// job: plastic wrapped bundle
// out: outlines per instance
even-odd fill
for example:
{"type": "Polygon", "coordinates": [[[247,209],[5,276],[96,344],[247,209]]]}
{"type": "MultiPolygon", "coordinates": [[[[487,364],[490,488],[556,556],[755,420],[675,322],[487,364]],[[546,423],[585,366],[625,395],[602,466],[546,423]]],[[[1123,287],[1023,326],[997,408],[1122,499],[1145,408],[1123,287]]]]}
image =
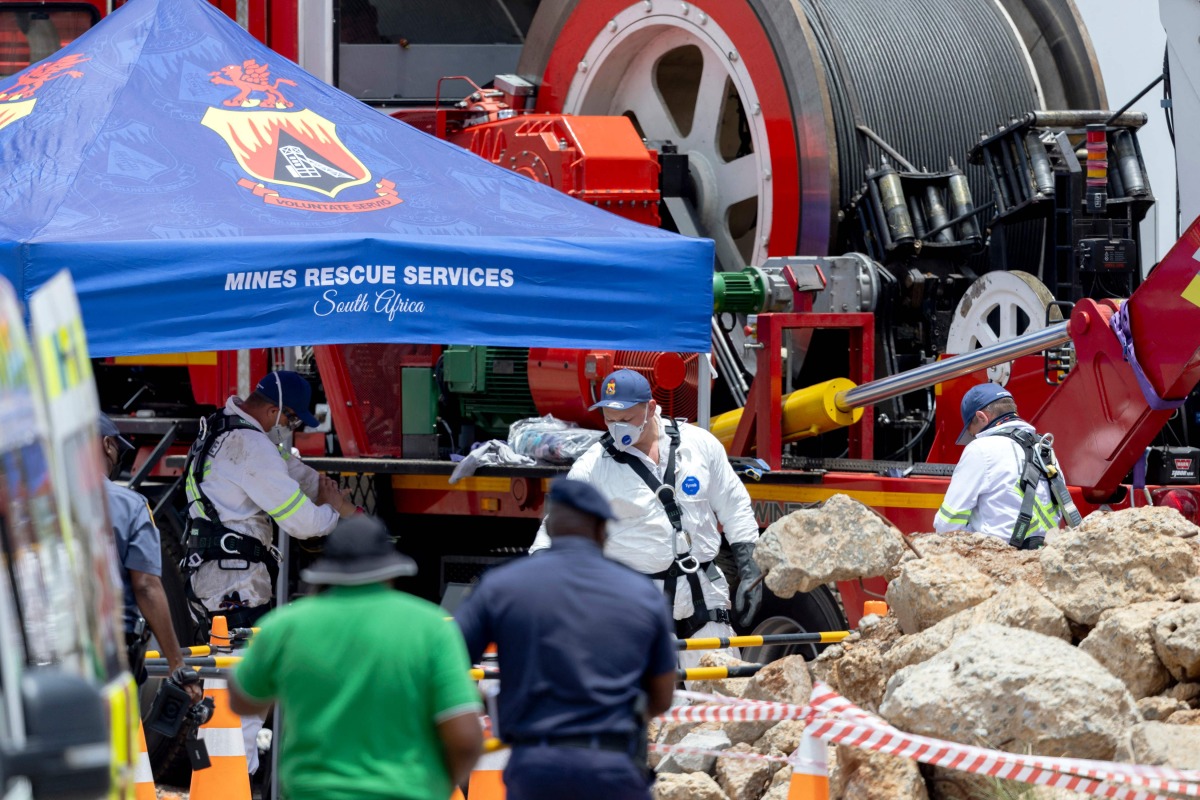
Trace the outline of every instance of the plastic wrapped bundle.
{"type": "Polygon", "coordinates": [[[563,422],[550,415],[518,420],[510,426],[508,441],[511,448],[518,453],[534,458],[540,463],[559,465],[570,465],[603,436],[603,431],[599,431],[581,428],[574,423],[563,422]]]}

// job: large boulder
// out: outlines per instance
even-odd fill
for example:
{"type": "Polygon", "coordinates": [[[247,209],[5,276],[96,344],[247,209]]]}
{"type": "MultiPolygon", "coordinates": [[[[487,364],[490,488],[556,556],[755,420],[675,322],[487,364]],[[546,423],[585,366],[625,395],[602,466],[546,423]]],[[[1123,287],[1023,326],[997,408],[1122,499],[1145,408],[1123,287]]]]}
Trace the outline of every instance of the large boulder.
{"type": "Polygon", "coordinates": [[[940,533],[915,534],[909,537],[909,543],[912,550],[924,557],[948,553],[954,553],[966,559],[974,567],[987,576],[1000,588],[1023,582],[1039,591],[1043,590],[1043,577],[1037,551],[1015,549],[997,537],[967,531],[940,533]]]}
{"type": "Polygon", "coordinates": [[[1200,704],[1200,683],[1192,682],[1180,682],[1166,691],[1164,695],[1180,700],[1186,703],[1200,704]]]}
{"type": "Polygon", "coordinates": [[[793,772],[791,766],[784,766],[777,770],[768,787],[766,794],[764,794],[762,800],[788,800],[790,792],[790,785],[793,772]]]}
{"type": "Polygon", "coordinates": [[[1177,725],[1160,722],[1143,722],[1134,727],[1129,738],[1129,747],[1128,760],[1140,765],[1169,766],[1177,769],[1200,770],[1200,726],[1177,725]]]}
{"type": "Polygon", "coordinates": [[[839,746],[837,758],[839,767],[835,783],[831,785],[831,796],[864,800],[928,800],[928,793],[917,762],[869,750],[839,746]]]}
{"type": "Polygon", "coordinates": [[[777,660],[766,665],[751,678],[741,697],[748,699],[785,703],[803,706],[807,704],[811,696],[813,687],[811,674],[807,663],[801,655],[793,655],[777,660]]]}
{"type": "Polygon", "coordinates": [[[1171,675],[1156,653],[1152,633],[1155,619],[1178,606],[1164,601],[1150,601],[1107,611],[1102,614],[1097,625],[1079,645],[1080,649],[1090,655],[1124,683],[1136,700],[1149,697],[1165,690],[1171,681],[1171,675]]]}
{"type": "Polygon", "coordinates": [[[905,637],[891,647],[883,657],[883,669],[888,677],[903,668],[926,660],[946,648],[958,636],[977,626],[988,623],[1018,628],[1069,641],[1071,632],[1064,616],[1050,601],[1027,584],[1017,582],[975,606],[961,611],[914,635],[905,637]]]}
{"type": "MultiPolygon", "coordinates": [[[[672,773],[687,774],[697,772],[712,773],[716,756],[707,754],[684,752],[668,752],[655,769],[659,774],[672,773]]],[[[719,752],[729,749],[732,744],[728,735],[717,723],[704,723],[688,733],[678,742],[678,746],[713,752],[719,752]]]]}
{"type": "Polygon", "coordinates": [[[773,751],[777,751],[786,756],[792,754],[799,746],[807,723],[801,720],[785,720],[774,725],[767,731],[754,744],[755,751],[765,755],[769,754],[773,751]]]}
{"type": "Polygon", "coordinates": [[[1153,697],[1145,697],[1137,700],[1137,708],[1143,720],[1148,721],[1167,721],[1177,712],[1187,710],[1188,706],[1185,702],[1166,696],[1157,696],[1153,697]]]}
{"type": "Polygon", "coordinates": [[[824,681],[849,700],[871,711],[877,710],[888,675],[883,672],[883,654],[905,638],[897,620],[893,615],[884,616],[868,615],[860,621],[859,629],[837,645],[828,647],[809,665],[814,678],[824,681]]]}
{"type": "MultiPolygon", "coordinates": [[[[695,722],[668,722],[661,724],[651,740],[657,744],[672,745],[677,744],[693,730],[699,727],[703,723],[695,722]]],[[[648,753],[648,763],[651,768],[657,768],[661,761],[665,759],[667,754],[653,750],[648,753]]]]}
{"type": "MultiPolygon", "coordinates": [[[[741,697],[749,683],[751,678],[726,678],[724,679],[704,682],[700,691],[732,697],[741,697]]],[[[699,667],[728,667],[748,665],[753,663],[737,659],[727,650],[706,651],[700,658],[699,667]]]]}
{"type": "Polygon", "coordinates": [[[1109,513],[1093,513],[1078,527],[1061,531],[1052,543],[1038,552],[1048,596],[1073,621],[1089,627],[1095,625],[1104,611],[1140,602],[1177,596],[1187,580],[1198,573],[1196,551],[1181,537],[1197,529],[1174,509],[1158,507],[1144,507],[1109,513]]]}
{"type": "Polygon", "coordinates": [[[1157,617],[1154,623],[1152,633],[1155,651],[1172,676],[1179,681],[1190,681],[1200,678],[1200,604],[1190,603],[1157,617]]]}
{"type": "MultiPolygon", "coordinates": [[[[766,791],[775,771],[774,766],[771,762],[758,758],[743,758],[723,756],[717,759],[715,773],[718,783],[730,800],[760,800],[766,791]]],[[[727,752],[732,753],[757,755],[749,744],[737,744],[727,752]]]]}
{"type": "MultiPolygon", "coordinates": [[[[802,656],[796,654],[768,664],[749,679],[742,696],[747,699],[786,703],[802,706],[806,706],[812,694],[812,679],[807,665],[802,656]]],[[[725,722],[724,728],[734,743],[753,743],[760,739],[775,723],[768,721],[725,722]]]]}
{"type": "Polygon", "coordinates": [[[653,800],[730,800],[713,778],[703,772],[683,775],[671,774],[659,776],[653,787],[653,800]]]}
{"type": "Polygon", "coordinates": [[[906,547],[900,531],[868,507],[845,495],[835,494],[819,508],[797,510],[772,524],[760,538],[753,557],[765,574],[765,586],[778,597],[789,598],[799,592],[808,592],[830,582],[882,575],[899,560],[906,547]]]}
{"type": "Polygon", "coordinates": [[[1076,758],[1111,759],[1121,741],[1139,720],[1134,700],[1123,684],[1089,656],[1058,638],[986,623],[956,638],[947,649],[922,663],[905,668],[890,678],[880,710],[883,716],[902,730],[954,741],[1046,755],[1069,754],[1076,758]]]}
{"type": "Polygon", "coordinates": [[[975,606],[995,594],[997,590],[994,583],[965,559],[953,552],[906,561],[902,566],[898,577],[887,586],[886,598],[904,633],[911,634],[921,631],[962,610],[975,606]]]}
{"type": "Polygon", "coordinates": [[[826,649],[813,663],[812,671],[815,676],[824,681],[845,698],[868,711],[876,712],[883,697],[884,690],[889,673],[885,671],[884,648],[878,642],[861,641],[851,644],[844,643],[826,649]]]}

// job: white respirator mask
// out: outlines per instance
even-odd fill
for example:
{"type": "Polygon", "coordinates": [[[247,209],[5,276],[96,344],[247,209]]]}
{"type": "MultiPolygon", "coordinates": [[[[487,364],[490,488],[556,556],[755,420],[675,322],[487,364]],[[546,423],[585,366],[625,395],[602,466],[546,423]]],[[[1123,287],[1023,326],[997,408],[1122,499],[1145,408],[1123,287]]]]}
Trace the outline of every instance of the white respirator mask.
{"type": "Polygon", "coordinates": [[[291,451],[293,439],[293,432],[291,426],[283,418],[283,397],[281,380],[276,372],[275,375],[278,391],[277,415],[274,424],[267,432],[268,438],[282,451],[291,451]]]}
{"type": "Polygon", "coordinates": [[[607,429],[613,440],[615,447],[619,450],[624,451],[634,446],[640,438],[648,422],[648,416],[649,412],[647,407],[646,415],[640,426],[627,422],[612,422],[606,423],[607,429]]]}

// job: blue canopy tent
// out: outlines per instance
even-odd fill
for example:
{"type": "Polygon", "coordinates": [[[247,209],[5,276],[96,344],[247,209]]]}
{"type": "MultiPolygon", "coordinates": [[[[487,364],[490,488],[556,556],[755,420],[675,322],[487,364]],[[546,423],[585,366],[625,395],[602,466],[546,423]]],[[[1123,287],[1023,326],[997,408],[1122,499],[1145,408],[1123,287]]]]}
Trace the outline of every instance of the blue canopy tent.
{"type": "Polygon", "coordinates": [[[25,299],[61,268],[70,268],[79,296],[93,356],[352,342],[454,343],[707,352],[709,348],[713,243],[674,235],[616,217],[503,169],[381,114],[313,77],[263,46],[204,0],[133,0],[60,52],[0,85],[0,269],[25,299]]]}

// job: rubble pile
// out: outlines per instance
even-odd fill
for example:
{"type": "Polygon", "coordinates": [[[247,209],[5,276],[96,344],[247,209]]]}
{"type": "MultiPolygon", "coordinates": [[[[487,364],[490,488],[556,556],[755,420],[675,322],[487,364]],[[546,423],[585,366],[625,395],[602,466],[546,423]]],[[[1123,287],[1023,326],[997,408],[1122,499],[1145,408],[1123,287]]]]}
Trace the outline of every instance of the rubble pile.
{"type": "MultiPolygon", "coordinates": [[[[1079,528],[1061,531],[1043,551],[1018,551],[995,539],[970,533],[902,535],[873,511],[844,496],[834,496],[820,508],[800,510],[770,526],[756,556],[772,590],[785,596],[839,580],[885,575],[889,580],[887,617],[866,616],[855,633],[808,664],[796,655],[767,666],[754,677],[708,684],[704,690],[725,695],[806,704],[815,678],[906,732],[1012,752],[1200,769],[1200,530],[1172,509],[1150,507],[1090,515],[1079,528]]],[[[792,769],[781,761],[740,759],[733,754],[790,755],[799,747],[804,723],[790,722],[665,725],[651,731],[652,741],[685,743],[725,755],[652,757],[660,776],[654,793],[658,800],[698,797],[720,800],[785,800],[792,769]]],[[[952,800],[1014,796],[1058,800],[1085,795],[1017,785],[842,746],[829,748],[830,797],[863,800],[952,800]]],[[[714,652],[705,663],[741,663],[714,652]]]]}

